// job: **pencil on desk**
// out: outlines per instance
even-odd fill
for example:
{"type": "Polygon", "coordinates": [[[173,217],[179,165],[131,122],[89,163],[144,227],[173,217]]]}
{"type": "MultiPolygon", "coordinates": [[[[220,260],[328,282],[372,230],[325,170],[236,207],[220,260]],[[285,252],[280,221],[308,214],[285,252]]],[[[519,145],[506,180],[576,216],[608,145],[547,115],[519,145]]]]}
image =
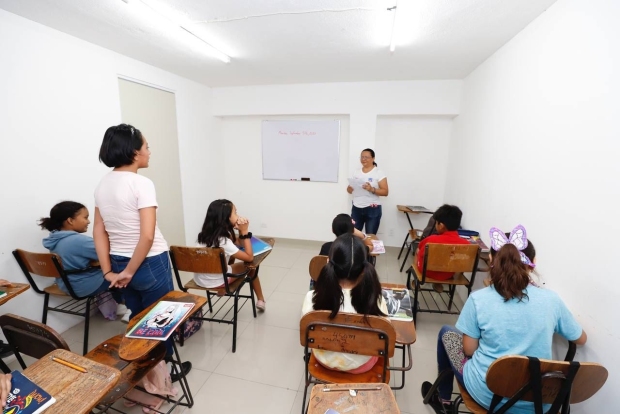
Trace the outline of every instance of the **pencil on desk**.
{"type": "Polygon", "coordinates": [[[66,366],[81,372],[83,373],[87,373],[86,369],[80,366],[76,365],[72,363],[56,357],[52,357],[52,360],[66,366]]]}

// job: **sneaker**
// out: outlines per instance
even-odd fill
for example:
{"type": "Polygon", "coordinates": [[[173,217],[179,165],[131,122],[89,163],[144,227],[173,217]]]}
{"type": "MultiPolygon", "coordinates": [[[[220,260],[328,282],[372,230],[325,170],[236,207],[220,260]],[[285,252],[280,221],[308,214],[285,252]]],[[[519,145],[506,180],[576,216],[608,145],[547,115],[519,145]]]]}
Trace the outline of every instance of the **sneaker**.
{"type": "Polygon", "coordinates": [[[438,283],[434,283],[432,284],[433,290],[434,290],[438,293],[442,293],[444,289],[443,290],[443,285],[438,283]]]}
{"type": "Polygon", "coordinates": [[[261,300],[258,300],[256,303],[256,307],[258,311],[264,312],[266,309],[266,305],[265,301],[261,300]]]}
{"type": "Polygon", "coordinates": [[[119,315],[123,315],[127,312],[128,308],[123,304],[117,304],[117,306],[116,315],[121,316],[119,315]]]}
{"type": "MultiPolygon", "coordinates": [[[[192,368],[192,365],[190,361],[186,361],[181,364],[182,370],[186,377],[191,370],[192,368]]],[[[173,383],[179,381],[180,377],[181,379],[181,374],[179,373],[171,373],[171,380],[173,383]]]]}
{"type": "Polygon", "coordinates": [[[132,312],[130,311],[132,310],[127,309],[121,320],[124,323],[128,323],[131,317],[132,312]]]}
{"type": "MultiPolygon", "coordinates": [[[[437,414],[451,414],[453,411],[453,405],[451,401],[442,403],[440,399],[438,391],[436,390],[429,400],[428,405],[430,405],[437,414]]],[[[425,398],[431,388],[433,384],[427,381],[424,381],[421,388],[422,397],[425,398]]]]}

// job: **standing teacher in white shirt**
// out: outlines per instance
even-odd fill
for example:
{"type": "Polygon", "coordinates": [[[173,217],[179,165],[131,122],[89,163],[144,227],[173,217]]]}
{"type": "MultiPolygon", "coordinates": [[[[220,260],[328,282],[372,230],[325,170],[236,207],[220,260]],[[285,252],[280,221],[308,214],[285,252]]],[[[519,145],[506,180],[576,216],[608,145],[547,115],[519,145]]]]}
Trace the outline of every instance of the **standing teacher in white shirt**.
{"type": "Polygon", "coordinates": [[[366,148],[361,153],[360,160],[362,168],[355,171],[352,178],[357,182],[362,182],[361,188],[356,190],[350,185],[347,188],[347,192],[353,195],[352,209],[351,216],[355,222],[355,228],[368,234],[377,234],[379,228],[382,211],[380,196],[384,197],[388,195],[389,191],[387,178],[385,174],[377,165],[375,161],[375,153],[371,148],[366,148]]]}

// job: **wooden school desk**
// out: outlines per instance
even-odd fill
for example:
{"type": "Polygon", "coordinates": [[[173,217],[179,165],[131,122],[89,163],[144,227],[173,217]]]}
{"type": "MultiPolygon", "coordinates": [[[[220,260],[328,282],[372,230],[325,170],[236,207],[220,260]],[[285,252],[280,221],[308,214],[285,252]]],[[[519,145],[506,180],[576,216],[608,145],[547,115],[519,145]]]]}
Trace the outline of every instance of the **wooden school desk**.
{"type": "Polygon", "coordinates": [[[0,290],[5,292],[7,294],[0,299],[0,306],[29,289],[30,285],[26,283],[11,283],[11,286],[0,287],[0,290]]]}
{"type": "Polygon", "coordinates": [[[65,414],[69,413],[76,414],[89,413],[102,397],[115,386],[120,376],[120,371],[115,368],[101,364],[84,357],[63,349],[57,349],[29,366],[23,373],[27,377],[42,388],[56,399],[55,403],[45,410],[45,414],[65,414]],[[52,360],[53,356],[86,369],[86,374],[73,368],[61,364],[52,360]]]}
{"type": "MultiPolygon", "coordinates": [[[[397,205],[397,210],[404,213],[410,226],[410,230],[415,230],[411,220],[409,214],[433,214],[433,212],[429,210],[430,211],[415,211],[411,209],[405,205],[397,205]]],[[[407,244],[407,241],[409,237],[409,231],[407,231],[403,244],[401,248],[397,259],[400,259],[402,252],[407,244]]]]}
{"type": "MultiPolygon", "coordinates": [[[[133,317],[128,324],[126,333],[128,332],[154,307],[161,301],[183,302],[188,303],[194,303],[194,306],[190,312],[184,316],[181,324],[192,316],[207,303],[206,297],[179,291],[170,291],[157,301],[139,314],[133,317]]],[[[123,337],[119,347],[119,357],[127,361],[135,361],[146,357],[153,349],[159,345],[162,341],[146,339],[140,339],[123,337]]],[[[187,379],[181,368],[182,361],[174,340],[170,339],[172,341],[173,349],[172,363],[176,366],[180,377],[179,385],[181,386],[182,394],[176,401],[176,404],[185,406],[192,407],[194,402],[191,393],[187,379]]]]}
{"type": "Polygon", "coordinates": [[[353,384],[317,384],[312,389],[309,401],[308,410],[308,414],[316,414],[337,413],[342,414],[350,412],[358,414],[372,414],[381,413],[398,414],[400,412],[393,393],[388,384],[382,383],[357,383],[353,384]],[[349,390],[355,390],[352,394],[349,390]]]}

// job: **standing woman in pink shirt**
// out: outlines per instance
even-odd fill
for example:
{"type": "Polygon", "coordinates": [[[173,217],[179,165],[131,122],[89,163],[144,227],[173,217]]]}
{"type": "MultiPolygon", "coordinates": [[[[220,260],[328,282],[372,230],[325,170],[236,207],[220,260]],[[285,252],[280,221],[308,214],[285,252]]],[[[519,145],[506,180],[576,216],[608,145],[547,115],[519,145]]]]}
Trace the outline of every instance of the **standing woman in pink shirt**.
{"type": "MultiPolygon", "coordinates": [[[[100,161],[113,170],[104,176],[95,190],[95,214],[93,234],[98,258],[105,278],[111,282],[110,287],[122,288],[127,306],[134,316],[174,289],[167,243],[158,228],[156,215],[158,206],[154,184],[151,180],[137,173],[138,169],[148,168],[150,155],[148,143],[139,130],[130,125],[123,124],[108,128],[104,136],[99,155],[100,161]]],[[[172,345],[167,343],[168,355],[172,354],[172,345]]],[[[190,367],[183,367],[188,371],[190,367]]]]}

